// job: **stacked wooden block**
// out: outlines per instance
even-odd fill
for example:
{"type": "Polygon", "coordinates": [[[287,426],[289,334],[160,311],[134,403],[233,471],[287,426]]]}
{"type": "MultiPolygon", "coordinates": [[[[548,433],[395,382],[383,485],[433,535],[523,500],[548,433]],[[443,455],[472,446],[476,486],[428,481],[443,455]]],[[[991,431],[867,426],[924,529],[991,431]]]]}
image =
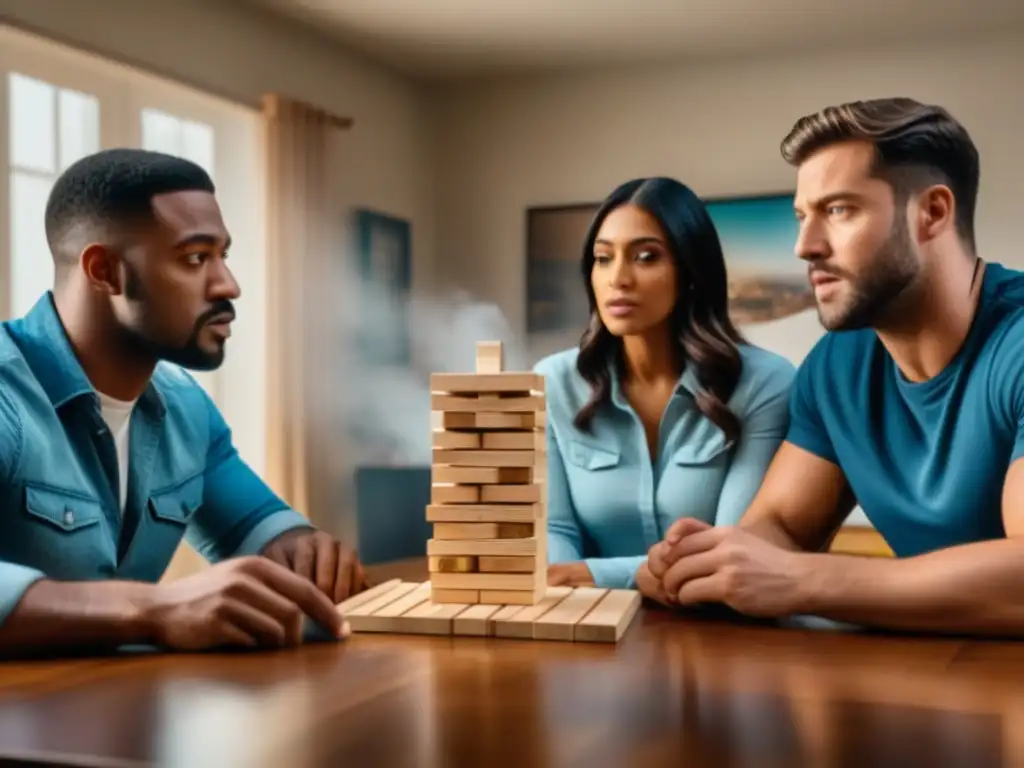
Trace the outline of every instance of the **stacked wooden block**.
{"type": "Polygon", "coordinates": [[[431,378],[431,407],[438,421],[433,433],[432,493],[426,513],[434,533],[427,546],[432,603],[531,605],[540,602],[546,591],[547,554],[546,545],[546,402],[543,376],[533,373],[503,372],[503,351],[499,342],[482,342],[477,345],[475,374],[434,374],[431,378]]]}

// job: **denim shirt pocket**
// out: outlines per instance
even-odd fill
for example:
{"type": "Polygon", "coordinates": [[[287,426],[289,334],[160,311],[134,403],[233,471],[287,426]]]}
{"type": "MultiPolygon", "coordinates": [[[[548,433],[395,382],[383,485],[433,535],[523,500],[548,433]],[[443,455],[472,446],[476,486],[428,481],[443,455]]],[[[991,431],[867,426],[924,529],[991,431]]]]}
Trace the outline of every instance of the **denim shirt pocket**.
{"type": "Polygon", "coordinates": [[[176,485],[165,487],[151,494],[148,505],[151,513],[157,520],[185,526],[202,505],[204,486],[204,475],[198,474],[176,485]]]}
{"type": "Polygon", "coordinates": [[[594,471],[613,468],[620,463],[620,453],[614,448],[596,445],[576,440],[570,440],[568,444],[566,454],[567,461],[577,467],[590,471],[594,471]]]}
{"type": "Polygon", "coordinates": [[[28,514],[63,532],[70,534],[99,524],[104,515],[102,505],[96,500],[89,499],[72,492],[63,490],[44,485],[25,483],[25,508],[28,514]]]}

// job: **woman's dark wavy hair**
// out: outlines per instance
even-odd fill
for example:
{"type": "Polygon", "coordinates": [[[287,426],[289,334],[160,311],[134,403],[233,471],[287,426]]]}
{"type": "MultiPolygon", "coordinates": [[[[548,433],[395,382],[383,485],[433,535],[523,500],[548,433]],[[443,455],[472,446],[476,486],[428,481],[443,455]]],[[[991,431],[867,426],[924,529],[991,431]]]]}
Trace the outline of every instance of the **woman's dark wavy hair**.
{"type": "Polygon", "coordinates": [[[617,362],[622,371],[622,342],[607,330],[600,318],[591,281],[595,240],[605,217],[613,210],[625,204],[633,204],[653,216],[660,224],[675,262],[677,279],[677,301],[669,320],[685,365],[693,365],[700,388],[696,400],[699,410],[733,441],[738,437],[741,427],[738,419],[727,407],[741,374],[742,362],[738,347],[744,340],[731,321],[728,311],[728,288],[725,261],[718,233],[701,199],[687,186],[673,179],[658,177],[632,180],[618,187],[605,200],[595,215],[584,242],[581,269],[591,311],[589,324],[580,341],[577,370],[592,387],[592,397],[575,416],[574,425],[587,432],[596,411],[610,400],[612,363],[617,362]]]}

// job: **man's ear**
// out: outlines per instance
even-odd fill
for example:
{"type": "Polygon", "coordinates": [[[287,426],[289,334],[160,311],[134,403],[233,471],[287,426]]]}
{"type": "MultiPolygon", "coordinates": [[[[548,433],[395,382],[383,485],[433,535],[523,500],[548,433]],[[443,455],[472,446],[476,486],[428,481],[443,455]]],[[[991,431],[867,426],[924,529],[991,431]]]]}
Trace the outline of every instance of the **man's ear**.
{"type": "Polygon", "coordinates": [[[109,295],[120,295],[123,290],[123,284],[120,266],[121,257],[107,246],[100,244],[90,244],[83,251],[81,257],[82,268],[89,283],[95,288],[109,295]]]}

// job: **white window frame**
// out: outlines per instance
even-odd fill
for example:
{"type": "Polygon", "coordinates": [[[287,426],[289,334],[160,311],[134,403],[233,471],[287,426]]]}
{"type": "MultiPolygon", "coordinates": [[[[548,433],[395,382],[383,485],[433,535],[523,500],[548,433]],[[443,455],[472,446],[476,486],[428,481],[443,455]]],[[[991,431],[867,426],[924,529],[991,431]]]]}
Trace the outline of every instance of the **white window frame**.
{"type": "Polygon", "coordinates": [[[96,97],[100,105],[99,148],[141,146],[141,113],[147,107],[212,126],[214,133],[214,179],[218,186],[218,200],[233,241],[229,263],[243,291],[236,305],[238,312],[224,365],[212,374],[195,374],[230,424],[239,453],[260,475],[265,471],[266,451],[266,376],[253,373],[266,371],[266,255],[264,229],[264,174],[262,122],[257,109],[228,101],[118,63],[0,24],[0,170],[4,171],[0,186],[0,320],[12,316],[11,288],[10,179],[8,93],[8,72],[14,71],[62,88],[72,89],[96,97]]]}

